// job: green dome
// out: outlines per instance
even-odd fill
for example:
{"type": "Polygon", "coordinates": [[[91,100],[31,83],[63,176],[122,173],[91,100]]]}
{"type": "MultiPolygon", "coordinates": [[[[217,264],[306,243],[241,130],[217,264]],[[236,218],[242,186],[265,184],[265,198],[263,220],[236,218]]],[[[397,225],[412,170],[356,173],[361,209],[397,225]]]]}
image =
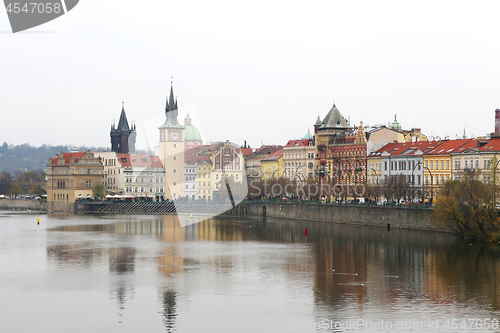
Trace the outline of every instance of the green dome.
{"type": "Polygon", "coordinates": [[[185,125],[185,141],[202,141],[201,136],[198,130],[192,125],[185,125]]]}
{"type": "Polygon", "coordinates": [[[400,130],[402,128],[400,124],[397,120],[397,117],[396,114],[394,120],[390,126],[393,129],[400,130]]]}
{"type": "Polygon", "coordinates": [[[310,132],[308,128],[308,133],[301,139],[304,140],[308,140],[313,139],[313,137],[310,132]]]}

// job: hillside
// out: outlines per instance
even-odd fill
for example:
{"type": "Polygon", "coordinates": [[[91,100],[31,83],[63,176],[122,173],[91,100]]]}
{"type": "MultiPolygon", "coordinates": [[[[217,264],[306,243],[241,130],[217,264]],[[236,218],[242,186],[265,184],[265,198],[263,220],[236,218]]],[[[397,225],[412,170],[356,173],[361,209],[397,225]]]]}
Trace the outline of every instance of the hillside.
{"type": "MultiPolygon", "coordinates": [[[[12,173],[17,170],[26,171],[32,170],[37,171],[46,169],[48,159],[52,156],[53,157],[61,151],[70,151],[69,147],[60,145],[59,146],[43,145],[39,147],[33,147],[28,144],[16,145],[9,145],[5,142],[0,147],[0,172],[5,171],[12,173]]],[[[76,148],[72,147],[71,150],[105,150],[105,148],[99,147],[100,148],[92,147],[80,147],[76,148]]]]}

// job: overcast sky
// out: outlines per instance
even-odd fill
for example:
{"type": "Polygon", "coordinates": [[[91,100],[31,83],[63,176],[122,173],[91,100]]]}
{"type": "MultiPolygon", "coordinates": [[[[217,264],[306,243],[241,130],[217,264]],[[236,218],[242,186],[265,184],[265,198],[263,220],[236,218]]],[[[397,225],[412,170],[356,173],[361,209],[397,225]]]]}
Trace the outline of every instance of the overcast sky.
{"type": "Polygon", "coordinates": [[[334,102],[345,117],[350,117],[352,126],[361,122],[371,125],[392,122],[395,113],[403,128],[420,127],[425,134],[453,138],[465,130],[468,136],[481,136],[494,131],[494,110],[500,107],[500,1],[250,1],[172,1],[82,0],[75,8],[62,17],[22,33],[12,34],[5,9],[0,10],[0,100],[1,123],[0,142],[64,145],[110,146],[109,130],[113,120],[118,121],[123,99],[129,121],[135,120],[138,128],[138,148],[158,146],[158,127],[164,123],[164,108],[172,76],[181,114],[181,124],[187,110],[206,141],[227,140],[240,144],[245,140],[254,148],[263,144],[286,144],[287,140],[303,137],[319,115],[323,119],[334,102]]]}

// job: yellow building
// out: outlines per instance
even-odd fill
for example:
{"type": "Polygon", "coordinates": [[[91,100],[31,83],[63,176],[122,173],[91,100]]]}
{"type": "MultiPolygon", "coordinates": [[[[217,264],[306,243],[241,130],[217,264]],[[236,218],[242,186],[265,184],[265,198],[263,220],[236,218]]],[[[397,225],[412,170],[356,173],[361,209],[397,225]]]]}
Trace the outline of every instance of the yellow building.
{"type": "Polygon", "coordinates": [[[277,179],[283,177],[284,171],[283,154],[283,150],[279,150],[266,157],[261,160],[262,176],[262,180],[277,179]]]}
{"type": "Polygon", "coordinates": [[[95,186],[103,183],[103,165],[101,159],[94,156],[94,153],[88,151],[86,152],[61,152],[54,158],[49,158],[47,166],[47,171],[46,175],[47,181],[47,193],[48,209],[53,210],[63,210],[72,211],[76,198],[88,198],[92,197],[92,192],[95,186]]]}
{"type": "Polygon", "coordinates": [[[268,145],[264,145],[257,149],[249,155],[245,157],[245,173],[249,179],[262,179],[262,173],[263,175],[261,164],[262,159],[266,157],[279,150],[283,150],[283,147],[274,145],[272,146],[268,145]]]}
{"type": "Polygon", "coordinates": [[[197,186],[197,199],[205,199],[209,201],[213,199],[213,192],[212,187],[214,183],[213,176],[213,172],[212,163],[209,156],[196,156],[195,160],[197,161],[197,173],[198,171],[197,178],[198,183],[197,186]]]}
{"type": "Polygon", "coordinates": [[[434,148],[423,154],[423,166],[424,188],[425,198],[437,198],[440,189],[441,189],[445,182],[452,179],[453,166],[451,154],[461,152],[477,145],[477,140],[469,139],[463,139],[459,140],[449,140],[443,141],[434,148]]]}
{"type": "Polygon", "coordinates": [[[379,185],[383,183],[382,176],[382,160],[381,153],[379,152],[374,152],[367,156],[367,184],[370,185],[379,185]]]}

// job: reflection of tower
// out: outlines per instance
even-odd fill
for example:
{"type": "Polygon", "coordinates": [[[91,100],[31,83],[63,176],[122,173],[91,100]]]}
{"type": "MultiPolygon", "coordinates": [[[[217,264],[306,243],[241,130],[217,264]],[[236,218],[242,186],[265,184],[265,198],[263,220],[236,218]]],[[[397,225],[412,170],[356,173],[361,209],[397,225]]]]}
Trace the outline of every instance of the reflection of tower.
{"type": "Polygon", "coordinates": [[[125,303],[127,299],[133,296],[134,291],[134,287],[132,283],[130,283],[131,278],[129,274],[133,273],[135,269],[135,263],[136,249],[129,247],[124,247],[120,248],[111,248],[109,255],[109,271],[117,275],[113,282],[113,290],[111,293],[111,297],[117,300],[119,308],[120,323],[125,307],[125,303]]]}
{"type": "Polygon", "coordinates": [[[177,294],[173,291],[166,291],[162,294],[163,302],[163,321],[167,332],[172,332],[176,331],[175,324],[175,320],[177,315],[176,308],[176,298],[177,294]]]}
{"type": "Polygon", "coordinates": [[[165,169],[166,187],[165,195],[167,199],[177,199],[184,196],[184,127],[180,125],[177,119],[178,115],[178,110],[177,101],[174,99],[173,88],[171,85],[170,96],[166,106],[165,111],[166,119],[163,125],[159,128],[160,132],[159,149],[159,157],[162,162],[165,169]]]}
{"type": "Polygon", "coordinates": [[[128,122],[124,108],[123,101],[122,104],[122,109],[119,120],[118,124],[115,129],[115,124],[112,125],[110,133],[112,147],[111,149],[113,152],[126,154],[130,152],[135,152],[135,148],[136,132],[135,125],[132,126],[132,130],[129,126],[128,122]]]}

